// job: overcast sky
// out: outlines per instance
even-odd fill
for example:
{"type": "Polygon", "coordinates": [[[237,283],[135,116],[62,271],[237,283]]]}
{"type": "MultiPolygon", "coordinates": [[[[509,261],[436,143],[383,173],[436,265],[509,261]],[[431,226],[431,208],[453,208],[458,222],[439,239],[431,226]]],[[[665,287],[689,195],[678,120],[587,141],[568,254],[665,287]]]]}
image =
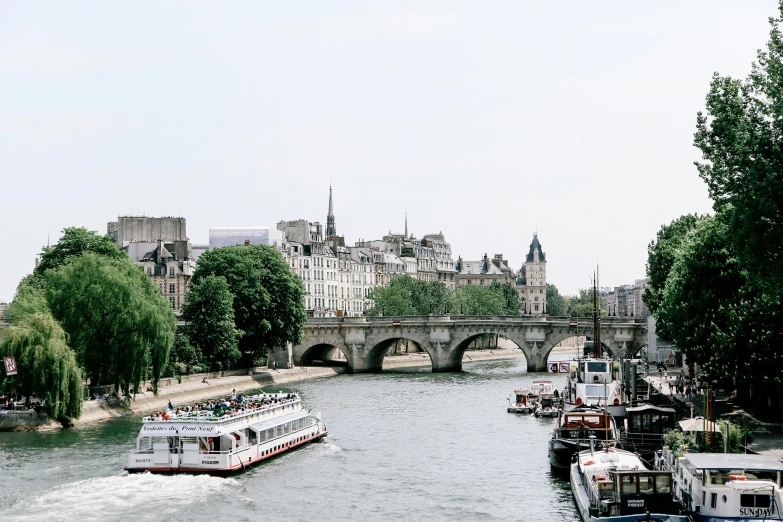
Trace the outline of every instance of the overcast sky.
{"type": "Polygon", "coordinates": [[[391,229],[401,232],[406,208],[411,234],[443,231],[456,256],[471,260],[501,252],[518,269],[536,228],[548,261],[548,281],[567,294],[589,285],[588,274],[600,262],[602,287],[620,285],[644,276],[646,248],[660,226],[687,212],[709,212],[712,204],[692,162],[701,156],[691,144],[697,111],[702,110],[712,72],[746,77],[757,49],[764,46],[776,4],[774,0],[475,2],[404,2],[0,2],[0,301],[8,301],[50,234],[54,243],[65,226],[83,226],[103,232],[118,215],[184,215],[192,242],[207,243],[209,227],[263,225],[300,217],[325,223],[330,179],[333,185],[337,230],[350,241],[379,238],[391,229]]]}

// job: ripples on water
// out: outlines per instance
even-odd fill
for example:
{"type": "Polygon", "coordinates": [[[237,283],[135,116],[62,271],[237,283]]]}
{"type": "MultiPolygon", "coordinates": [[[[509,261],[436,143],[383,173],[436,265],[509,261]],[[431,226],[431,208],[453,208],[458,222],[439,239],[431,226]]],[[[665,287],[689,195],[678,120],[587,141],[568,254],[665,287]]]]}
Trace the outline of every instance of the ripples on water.
{"type": "MultiPolygon", "coordinates": [[[[578,520],[567,482],[550,473],[546,446],[555,420],[506,414],[506,398],[514,387],[528,384],[540,374],[526,374],[524,358],[508,360],[466,363],[460,374],[432,374],[428,368],[398,369],[370,375],[347,375],[301,383],[291,389],[302,394],[305,406],[322,413],[330,433],[325,442],[313,444],[231,477],[128,475],[121,470],[128,452],[134,445],[140,417],[125,418],[83,428],[46,433],[0,433],[0,520],[220,520],[294,520],[304,518],[327,520],[486,520],[565,521],[578,520]]],[[[558,386],[564,385],[564,377],[556,377],[558,386]]]]}

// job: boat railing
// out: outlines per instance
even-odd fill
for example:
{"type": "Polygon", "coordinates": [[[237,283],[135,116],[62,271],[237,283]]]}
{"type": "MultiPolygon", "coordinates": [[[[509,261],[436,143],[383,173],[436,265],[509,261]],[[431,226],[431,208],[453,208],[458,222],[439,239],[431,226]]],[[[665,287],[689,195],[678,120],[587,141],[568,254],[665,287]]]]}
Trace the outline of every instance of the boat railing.
{"type": "Polygon", "coordinates": [[[152,415],[143,417],[143,422],[164,421],[170,421],[221,422],[232,419],[243,417],[253,413],[262,413],[275,412],[278,410],[285,410],[288,406],[292,406],[301,401],[300,399],[292,399],[287,401],[283,401],[258,408],[252,408],[252,404],[244,406],[244,411],[235,410],[227,412],[221,415],[216,415],[214,410],[203,410],[187,412],[180,412],[179,414],[169,413],[169,418],[165,419],[161,417],[152,415]]]}

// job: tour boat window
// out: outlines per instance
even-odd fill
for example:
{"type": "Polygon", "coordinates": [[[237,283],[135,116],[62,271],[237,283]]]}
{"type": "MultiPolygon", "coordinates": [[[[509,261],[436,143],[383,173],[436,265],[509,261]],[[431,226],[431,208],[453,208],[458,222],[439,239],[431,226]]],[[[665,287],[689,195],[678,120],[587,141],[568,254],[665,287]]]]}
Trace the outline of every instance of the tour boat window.
{"type": "Polygon", "coordinates": [[[770,496],[766,495],[746,494],[742,494],[740,497],[740,503],[741,507],[752,508],[761,508],[768,509],[770,504],[770,496]]]}
{"type": "Polygon", "coordinates": [[[260,442],[262,442],[266,441],[266,430],[260,432],[260,439],[259,437],[260,442]]]}
{"type": "Polygon", "coordinates": [[[305,420],[306,419],[302,418],[300,419],[299,420],[299,428],[302,429],[305,427],[305,420]]]}
{"type": "Polygon", "coordinates": [[[285,435],[286,434],[290,433],[290,423],[284,423],[283,427],[285,435]]]}
{"type": "Polygon", "coordinates": [[[655,488],[657,493],[671,493],[670,477],[667,475],[655,475],[655,488]]]}
{"type": "Polygon", "coordinates": [[[717,493],[711,493],[711,500],[710,505],[713,509],[717,507],[717,493]]]}
{"type": "Polygon", "coordinates": [[[621,485],[621,494],[636,494],[637,489],[636,488],[636,477],[632,475],[623,475],[621,485]]]}
{"type": "Polygon", "coordinates": [[[593,373],[606,372],[606,362],[589,361],[587,364],[587,371],[593,373]]]}
{"type": "Polygon", "coordinates": [[[283,435],[283,427],[282,425],[278,425],[276,428],[277,435],[278,437],[283,435]]]}
{"type": "Polygon", "coordinates": [[[653,481],[653,477],[646,475],[640,475],[638,478],[638,489],[640,495],[649,495],[653,494],[654,490],[653,481]]]}
{"type": "Polygon", "coordinates": [[[703,490],[702,495],[701,505],[706,505],[706,491],[704,491],[703,490]]]}
{"type": "Polygon", "coordinates": [[[273,437],[274,439],[274,429],[272,428],[273,429],[269,429],[266,431],[267,435],[266,439],[270,441],[273,437]]]}

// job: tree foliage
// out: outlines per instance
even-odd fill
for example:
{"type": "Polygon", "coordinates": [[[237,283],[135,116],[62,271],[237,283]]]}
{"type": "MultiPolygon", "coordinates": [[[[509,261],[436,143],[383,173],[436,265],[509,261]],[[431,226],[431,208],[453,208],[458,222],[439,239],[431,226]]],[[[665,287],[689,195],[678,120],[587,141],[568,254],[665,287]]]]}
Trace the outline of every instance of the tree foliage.
{"type": "Polygon", "coordinates": [[[102,236],[83,227],[70,227],[63,230],[63,235],[56,244],[50,247],[44,247],[40,260],[33,273],[36,278],[40,277],[48,270],[58,268],[70,260],[77,257],[86,252],[90,252],[113,259],[121,259],[126,256],[109,236],[102,236]]]}
{"type": "Polygon", "coordinates": [[[195,351],[201,355],[200,359],[210,365],[212,369],[232,368],[241,355],[238,349],[238,339],[240,335],[234,325],[233,295],[230,291],[224,276],[207,275],[192,283],[189,288],[186,301],[182,307],[183,317],[186,322],[184,333],[195,351]]]}
{"type": "Polygon", "coordinates": [[[72,350],[67,346],[65,333],[49,312],[45,312],[22,315],[3,337],[0,346],[1,354],[15,357],[18,367],[18,374],[14,377],[7,377],[4,372],[0,376],[0,389],[9,389],[23,396],[35,396],[47,401],[49,413],[54,417],[60,419],[71,419],[80,417],[82,401],[82,373],[72,350]]]}
{"type": "Polygon", "coordinates": [[[233,296],[233,306],[236,328],[244,333],[239,340],[239,348],[242,355],[241,365],[250,366],[260,357],[264,357],[269,349],[282,346],[289,342],[296,344],[301,341],[306,315],[304,304],[304,287],[300,279],[291,271],[283,257],[272,247],[264,245],[250,245],[219,248],[201,254],[191,285],[210,275],[224,277],[233,296]]]}
{"type": "Polygon", "coordinates": [[[69,337],[70,343],[92,384],[114,384],[116,389],[127,391],[132,384],[137,390],[142,379],[150,378],[156,391],[159,378],[166,365],[170,348],[173,342],[176,321],[170,305],[150,278],[127,258],[113,259],[93,253],[85,253],[55,270],[47,271],[45,275],[47,301],[54,316],[58,320],[69,337]]]}
{"type": "Polygon", "coordinates": [[[675,257],[685,238],[696,226],[703,217],[693,214],[689,214],[680,217],[668,225],[662,226],[657,235],[655,240],[648,245],[648,257],[646,269],[648,278],[648,284],[644,294],[643,299],[651,314],[656,314],[660,304],[668,275],[674,263],[675,257]]]}
{"type": "MultiPolygon", "coordinates": [[[[588,289],[579,289],[579,294],[576,296],[572,296],[566,301],[567,307],[567,314],[576,317],[593,317],[595,308],[594,297],[595,293],[592,287],[588,289]]],[[[605,299],[599,297],[599,304],[601,315],[604,316],[608,315],[605,299]]]]}
{"type": "Polygon", "coordinates": [[[547,314],[555,317],[567,315],[567,306],[566,301],[554,284],[547,284],[546,289],[546,294],[547,314]]]}
{"type": "Polygon", "coordinates": [[[709,371],[732,377],[737,377],[738,359],[745,343],[738,344],[734,336],[739,310],[739,298],[745,279],[731,248],[729,227],[722,217],[703,218],[683,241],[668,277],[657,312],[657,330],[661,336],[671,341],[688,355],[690,360],[705,367],[709,371]]]}
{"type": "Polygon", "coordinates": [[[393,278],[387,286],[374,288],[372,293],[373,307],[368,311],[368,315],[403,316],[437,314],[504,315],[520,315],[520,302],[518,293],[513,285],[494,282],[490,286],[464,285],[452,290],[448,289],[441,281],[424,282],[405,274],[393,278]]]}

